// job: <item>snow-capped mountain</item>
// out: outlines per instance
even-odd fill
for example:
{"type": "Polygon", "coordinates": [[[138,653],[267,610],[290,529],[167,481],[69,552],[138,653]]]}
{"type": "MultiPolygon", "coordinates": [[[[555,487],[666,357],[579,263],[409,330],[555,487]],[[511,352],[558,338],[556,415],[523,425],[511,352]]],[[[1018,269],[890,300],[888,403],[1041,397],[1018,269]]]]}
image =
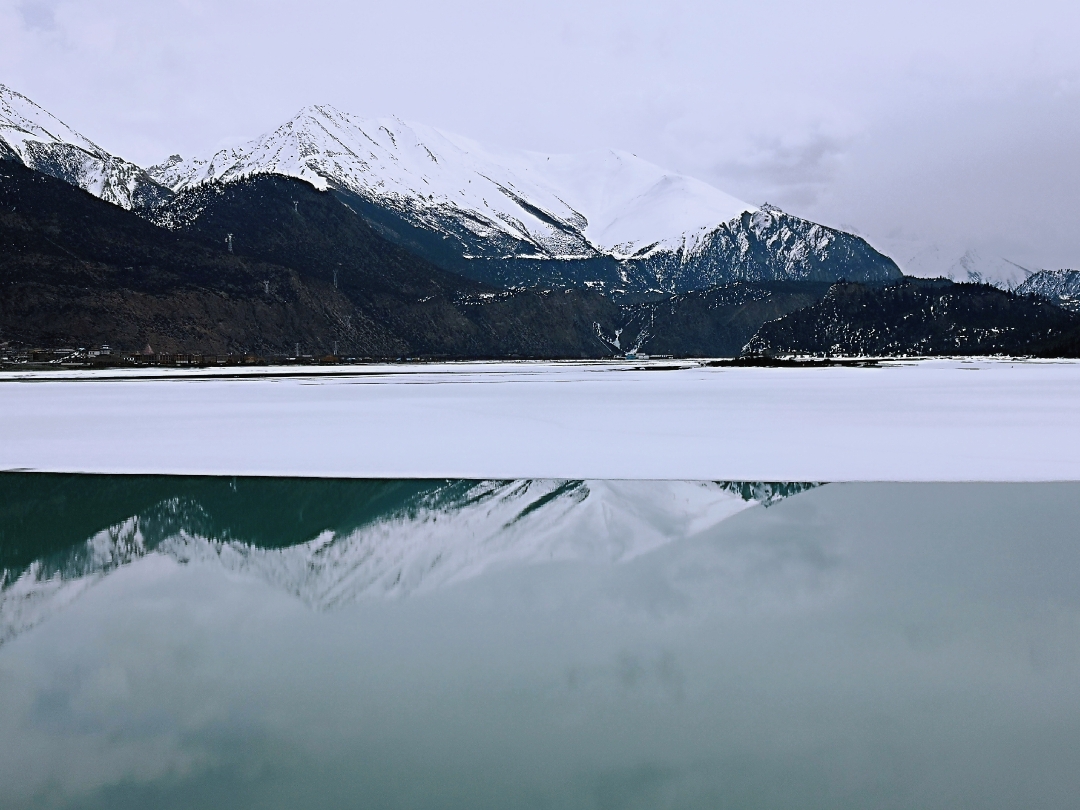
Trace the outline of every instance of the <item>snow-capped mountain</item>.
{"type": "Polygon", "coordinates": [[[618,564],[678,539],[695,535],[756,504],[768,505],[815,485],[715,482],[519,480],[515,481],[447,481],[343,534],[328,528],[301,542],[278,548],[230,539],[228,530],[215,529],[213,520],[200,503],[173,498],[112,525],[56,557],[35,562],[23,571],[0,571],[0,645],[71,603],[86,589],[115,570],[149,554],[162,554],[182,563],[203,562],[266,581],[320,610],[366,598],[402,597],[472,578],[493,567],[575,559],[618,564]]]}
{"type": "Polygon", "coordinates": [[[350,191],[408,213],[418,221],[438,226],[450,210],[470,215],[461,224],[481,239],[553,259],[589,258],[601,251],[622,259],[648,248],[694,245],[717,224],[757,209],[699,181],[663,170],[630,154],[608,151],[577,155],[551,156],[522,151],[493,152],[468,139],[394,118],[362,119],[326,106],[311,106],[269,134],[244,145],[220,151],[208,159],[181,160],[178,155],[148,171],[158,180],[176,191],[210,181],[228,181],[256,174],[271,173],[301,178],[321,189],[334,188],[350,191]]]}
{"type": "Polygon", "coordinates": [[[901,276],[895,264],[856,236],[802,220],[771,206],[754,207],[693,178],[665,170],[626,152],[601,151],[577,155],[546,155],[520,150],[490,149],[466,138],[394,118],[362,119],[325,106],[308,107],[278,129],[243,146],[223,150],[206,159],[173,158],[146,171],[107,152],[22,95],[0,85],[0,158],[14,159],[169,227],[198,215],[204,197],[223,184],[267,174],[299,178],[322,190],[330,190],[391,240],[448,270],[501,286],[587,286],[614,293],[691,291],[739,280],[883,281],[901,276]]]}
{"type": "Polygon", "coordinates": [[[615,291],[686,291],[733,280],[813,279],[885,280],[901,275],[893,263],[857,237],[792,217],[773,207],[754,207],[695,179],[670,172],[625,152],[605,151],[574,155],[546,155],[524,151],[490,149],[466,138],[394,118],[362,119],[326,106],[312,106],[264,137],[200,160],[174,157],[148,171],[157,181],[170,188],[197,200],[202,185],[234,181],[262,173],[298,177],[323,190],[333,190],[389,237],[447,268],[481,280],[512,286],[540,284],[589,284],[615,291]]]}
{"type": "Polygon", "coordinates": [[[1014,290],[1021,295],[1033,294],[1052,301],[1066,309],[1076,312],[1080,312],[1080,271],[1067,269],[1043,270],[1033,274],[1014,290]]]}
{"type": "Polygon", "coordinates": [[[29,167],[77,186],[102,199],[128,209],[153,207],[171,196],[169,191],[157,183],[141,168],[110,154],[24,96],[0,84],[0,159],[15,159],[29,167]]]}
{"type": "Polygon", "coordinates": [[[991,251],[974,248],[949,248],[934,244],[897,244],[889,253],[897,258],[899,265],[906,275],[924,278],[945,278],[957,282],[969,282],[990,284],[1005,290],[1012,290],[1022,283],[1034,271],[1006,258],[996,255],[991,251]]]}

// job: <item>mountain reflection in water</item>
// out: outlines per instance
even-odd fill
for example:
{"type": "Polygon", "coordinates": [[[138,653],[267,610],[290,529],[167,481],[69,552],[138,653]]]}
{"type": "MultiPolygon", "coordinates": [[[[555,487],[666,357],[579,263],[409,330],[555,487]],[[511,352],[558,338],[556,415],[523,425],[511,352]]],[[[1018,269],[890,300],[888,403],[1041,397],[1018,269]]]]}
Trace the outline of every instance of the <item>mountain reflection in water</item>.
{"type": "Polygon", "coordinates": [[[593,481],[348,481],[0,475],[0,787],[0,807],[9,808],[389,808],[494,810],[504,808],[776,808],[784,810],[1073,808],[1080,793],[1080,690],[1080,484],[795,484],[593,481]]]}
{"type": "Polygon", "coordinates": [[[629,559],[680,537],[690,536],[758,502],[765,506],[817,484],[749,482],[365,480],[7,474],[0,477],[0,644],[40,621],[99,578],[148,554],[163,554],[180,562],[207,561],[266,580],[320,609],[368,595],[399,595],[476,575],[493,564],[547,560],[594,559],[614,562],[629,559]]]}

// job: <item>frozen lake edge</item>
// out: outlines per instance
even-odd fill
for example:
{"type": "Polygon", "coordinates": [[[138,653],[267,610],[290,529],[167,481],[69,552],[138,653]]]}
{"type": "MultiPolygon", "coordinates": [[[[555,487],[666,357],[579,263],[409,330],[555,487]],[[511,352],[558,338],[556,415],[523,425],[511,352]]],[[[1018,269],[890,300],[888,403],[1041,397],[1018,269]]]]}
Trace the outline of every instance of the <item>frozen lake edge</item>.
{"type": "Polygon", "coordinates": [[[796,481],[1080,481],[1080,363],[1066,361],[968,360],[885,361],[878,367],[771,368],[708,367],[699,362],[509,362],[185,370],[157,369],[0,373],[0,469],[94,473],[249,475],[379,478],[532,478],[796,481]]]}

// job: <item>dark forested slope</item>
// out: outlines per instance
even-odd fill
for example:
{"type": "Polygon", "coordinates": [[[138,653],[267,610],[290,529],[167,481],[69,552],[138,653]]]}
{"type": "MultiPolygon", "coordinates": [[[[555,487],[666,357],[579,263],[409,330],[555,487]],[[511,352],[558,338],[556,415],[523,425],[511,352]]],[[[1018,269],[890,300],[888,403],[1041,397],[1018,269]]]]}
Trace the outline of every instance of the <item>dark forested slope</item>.
{"type": "Polygon", "coordinates": [[[820,301],[830,289],[830,283],[798,281],[775,281],[771,282],[736,282],[706,290],[676,295],[660,300],[624,306],[624,324],[619,338],[622,347],[646,353],[690,357],[733,357],[738,355],[763,324],[820,301]]]}
{"type": "Polygon", "coordinates": [[[841,282],[834,285],[820,302],[763,325],[748,345],[746,353],[765,355],[939,355],[1040,354],[1080,325],[1080,317],[1035,296],[1018,295],[984,284],[958,284],[947,280],[906,279],[883,287],[841,282]]]}
{"type": "Polygon", "coordinates": [[[0,341],[18,345],[86,345],[107,342],[120,349],[137,349],[149,342],[156,351],[291,353],[298,343],[304,352],[383,357],[417,355],[452,357],[505,356],[606,356],[612,351],[596,334],[616,328],[618,308],[594,293],[504,292],[445,272],[385,241],[338,200],[299,181],[267,177],[232,185],[224,193],[205,192],[206,199],[178,199],[165,212],[179,228],[168,230],[12,160],[0,162],[0,341]]]}

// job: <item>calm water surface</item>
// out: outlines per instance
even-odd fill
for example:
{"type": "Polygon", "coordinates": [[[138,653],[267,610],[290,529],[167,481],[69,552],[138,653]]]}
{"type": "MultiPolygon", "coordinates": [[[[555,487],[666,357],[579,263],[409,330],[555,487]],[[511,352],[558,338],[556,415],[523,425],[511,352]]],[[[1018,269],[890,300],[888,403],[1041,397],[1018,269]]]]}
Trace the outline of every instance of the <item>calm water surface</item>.
{"type": "Polygon", "coordinates": [[[1080,784],[1080,484],[787,484],[587,481],[350,481],[70,476],[0,474],[0,806],[7,808],[959,808],[1076,807],[1080,784]]]}

